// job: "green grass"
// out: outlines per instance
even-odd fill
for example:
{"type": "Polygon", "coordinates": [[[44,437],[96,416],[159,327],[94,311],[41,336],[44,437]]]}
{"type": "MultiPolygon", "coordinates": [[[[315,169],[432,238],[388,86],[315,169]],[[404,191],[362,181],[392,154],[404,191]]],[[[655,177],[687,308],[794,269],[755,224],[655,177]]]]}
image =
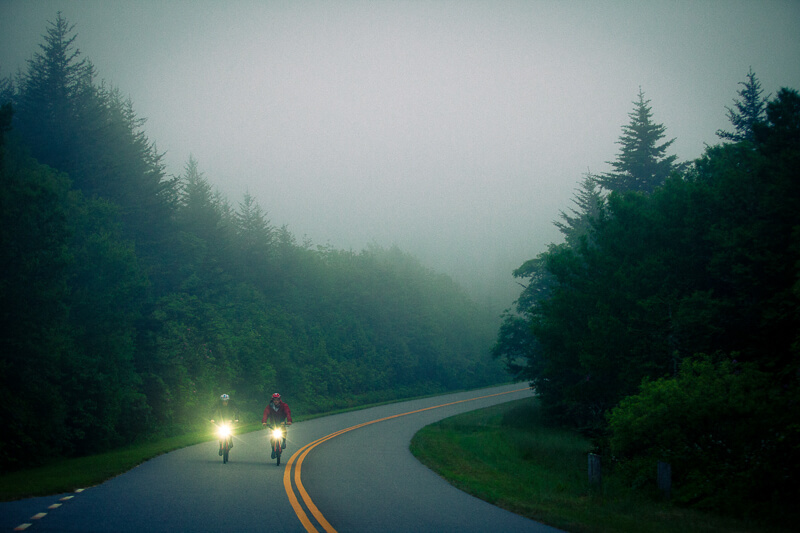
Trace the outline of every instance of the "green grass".
{"type": "MultiPolygon", "coordinates": [[[[79,488],[91,487],[127,471],[149,459],[173,450],[215,439],[214,435],[207,430],[135,445],[102,454],[78,458],[59,460],[43,466],[0,475],[0,501],[8,501],[28,497],[49,495],[73,491],[79,488]]],[[[251,424],[238,428],[238,432],[243,433],[260,428],[261,424],[251,424]]]]}
{"type": "Polygon", "coordinates": [[[424,428],[412,440],[411,450],[418,459],[460,489],[489,502],[519,514],[570,532],[645,532],[668,533],[721,532],[773,532],[778,530],[683,508],[650,497],[623,486],[604,472],[602,488],[591,490],[588,481],[588,453],[591,447],[587,440],[572,432],[547,427],[540,422],[538,406],[535,399],[525,399],[457,416],[424,428]]]}

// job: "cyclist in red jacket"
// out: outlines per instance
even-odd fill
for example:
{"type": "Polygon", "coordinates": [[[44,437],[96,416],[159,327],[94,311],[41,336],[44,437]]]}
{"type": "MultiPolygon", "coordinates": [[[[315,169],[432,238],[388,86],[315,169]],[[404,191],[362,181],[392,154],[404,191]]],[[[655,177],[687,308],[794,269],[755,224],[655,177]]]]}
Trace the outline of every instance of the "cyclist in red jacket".
{"type": "MultiPolygon", "coordinates": [[[[292,424],[291,412],[287,403],[283,402],[279,393],[274,393],[270,402],[265,409],[262,419],[262,426],[265,427],[269,426],[274,428],[284,422],[287,426],[292,424]]],[[[281,448],[285,450],[286,444],[286,432],[285,430],[281,448]]]]}

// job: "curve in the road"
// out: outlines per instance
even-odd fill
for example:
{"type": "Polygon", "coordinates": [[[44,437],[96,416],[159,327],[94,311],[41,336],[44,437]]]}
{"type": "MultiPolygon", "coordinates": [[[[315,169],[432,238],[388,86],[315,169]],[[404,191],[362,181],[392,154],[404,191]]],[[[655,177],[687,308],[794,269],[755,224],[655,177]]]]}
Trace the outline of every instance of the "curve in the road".
{"type": "Polygon", "coordinates": [[[523,391],[528,389],[518,389],[499,393],[447,403],[378,419],[359,424],[327,435],[308,444],[293,454],[287,463],[283,478],[284,487],[293,509],[307,532],[312,533],[319,533],[319,531],[309,518],[299,501],[294,489],[295,486],[297,491],[311,514],[326,533],[337,533],[316,506],[304,487],[301,480],[302,464],[309,452],[319,445],[344,433],[383,421],[462,403],[523,391]],[[292,476],[294,478],[294,488],[292,482],[292,476]]]}

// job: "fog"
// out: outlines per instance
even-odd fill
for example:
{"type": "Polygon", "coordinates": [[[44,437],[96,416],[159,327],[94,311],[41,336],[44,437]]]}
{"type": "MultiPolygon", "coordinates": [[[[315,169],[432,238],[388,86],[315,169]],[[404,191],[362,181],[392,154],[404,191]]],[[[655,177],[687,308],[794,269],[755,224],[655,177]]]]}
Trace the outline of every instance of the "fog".
{"type": "Polygon", "coordinates": [[[716,129],[730,127],[725,115],[751,66],[767,95],[784,86],[800,89],[800,2],[794,1],[451,1],[244,2],[240,1],[54,1],[0,0],[0,77],[16,73],[37,50],[48,25],[60,10],[74,26],[82,56],[93,61],[99,77],[129,95],[151,141],[164,153],[168,174],[180,174],[191,154],[206,176],[235,206],[248,191],[268,213],[273,225],[286,225],[300,240],[358,251],[369,244],[396,245],[418,257],[426,265],[452,276],[482,301],[502,310],[520,293],[510,272],[561,238],[552,223],[569,204],[584,173],[606,171],[619,150],[616,142],[641,87],[669,138],[676,138],[671,151],[684,161],[701,155],[705,143],[717,144],[716,129]]]}

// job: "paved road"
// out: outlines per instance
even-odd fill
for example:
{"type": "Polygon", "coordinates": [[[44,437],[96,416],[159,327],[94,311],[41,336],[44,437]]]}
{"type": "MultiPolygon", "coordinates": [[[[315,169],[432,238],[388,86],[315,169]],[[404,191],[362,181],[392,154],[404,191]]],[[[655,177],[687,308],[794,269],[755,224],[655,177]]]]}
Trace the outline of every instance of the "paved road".
{"type": "Polygon", "coordinates": [[[515,385],[388,405],[294,424],[291,428],[283,466],[278,467],[269,458],[266,431],[244,434],[236,439],[229,464],[223,466],[215,442],[207,442],[157,457],[118,477],[78,493],[0,503],[0,531],[10,531],[25,523],[29,532],[112,532],[239,531],[303,532],[308,530],[350,532],[367,531],[438,532],[503,531],[549,533],[558,531],[492,506],[457,490],[415,460],[408,450],[409,439],[421,428],[442,418],[486,406],[525,397],[531,393],[515,385]],[[325,440],[330,435],[363,424],[368,424],[325,440]],[[48,513],[37,520],[31,518],[39,513],[48,513]],[[302,498],[303,489],[311,505],[302,498]]]}

